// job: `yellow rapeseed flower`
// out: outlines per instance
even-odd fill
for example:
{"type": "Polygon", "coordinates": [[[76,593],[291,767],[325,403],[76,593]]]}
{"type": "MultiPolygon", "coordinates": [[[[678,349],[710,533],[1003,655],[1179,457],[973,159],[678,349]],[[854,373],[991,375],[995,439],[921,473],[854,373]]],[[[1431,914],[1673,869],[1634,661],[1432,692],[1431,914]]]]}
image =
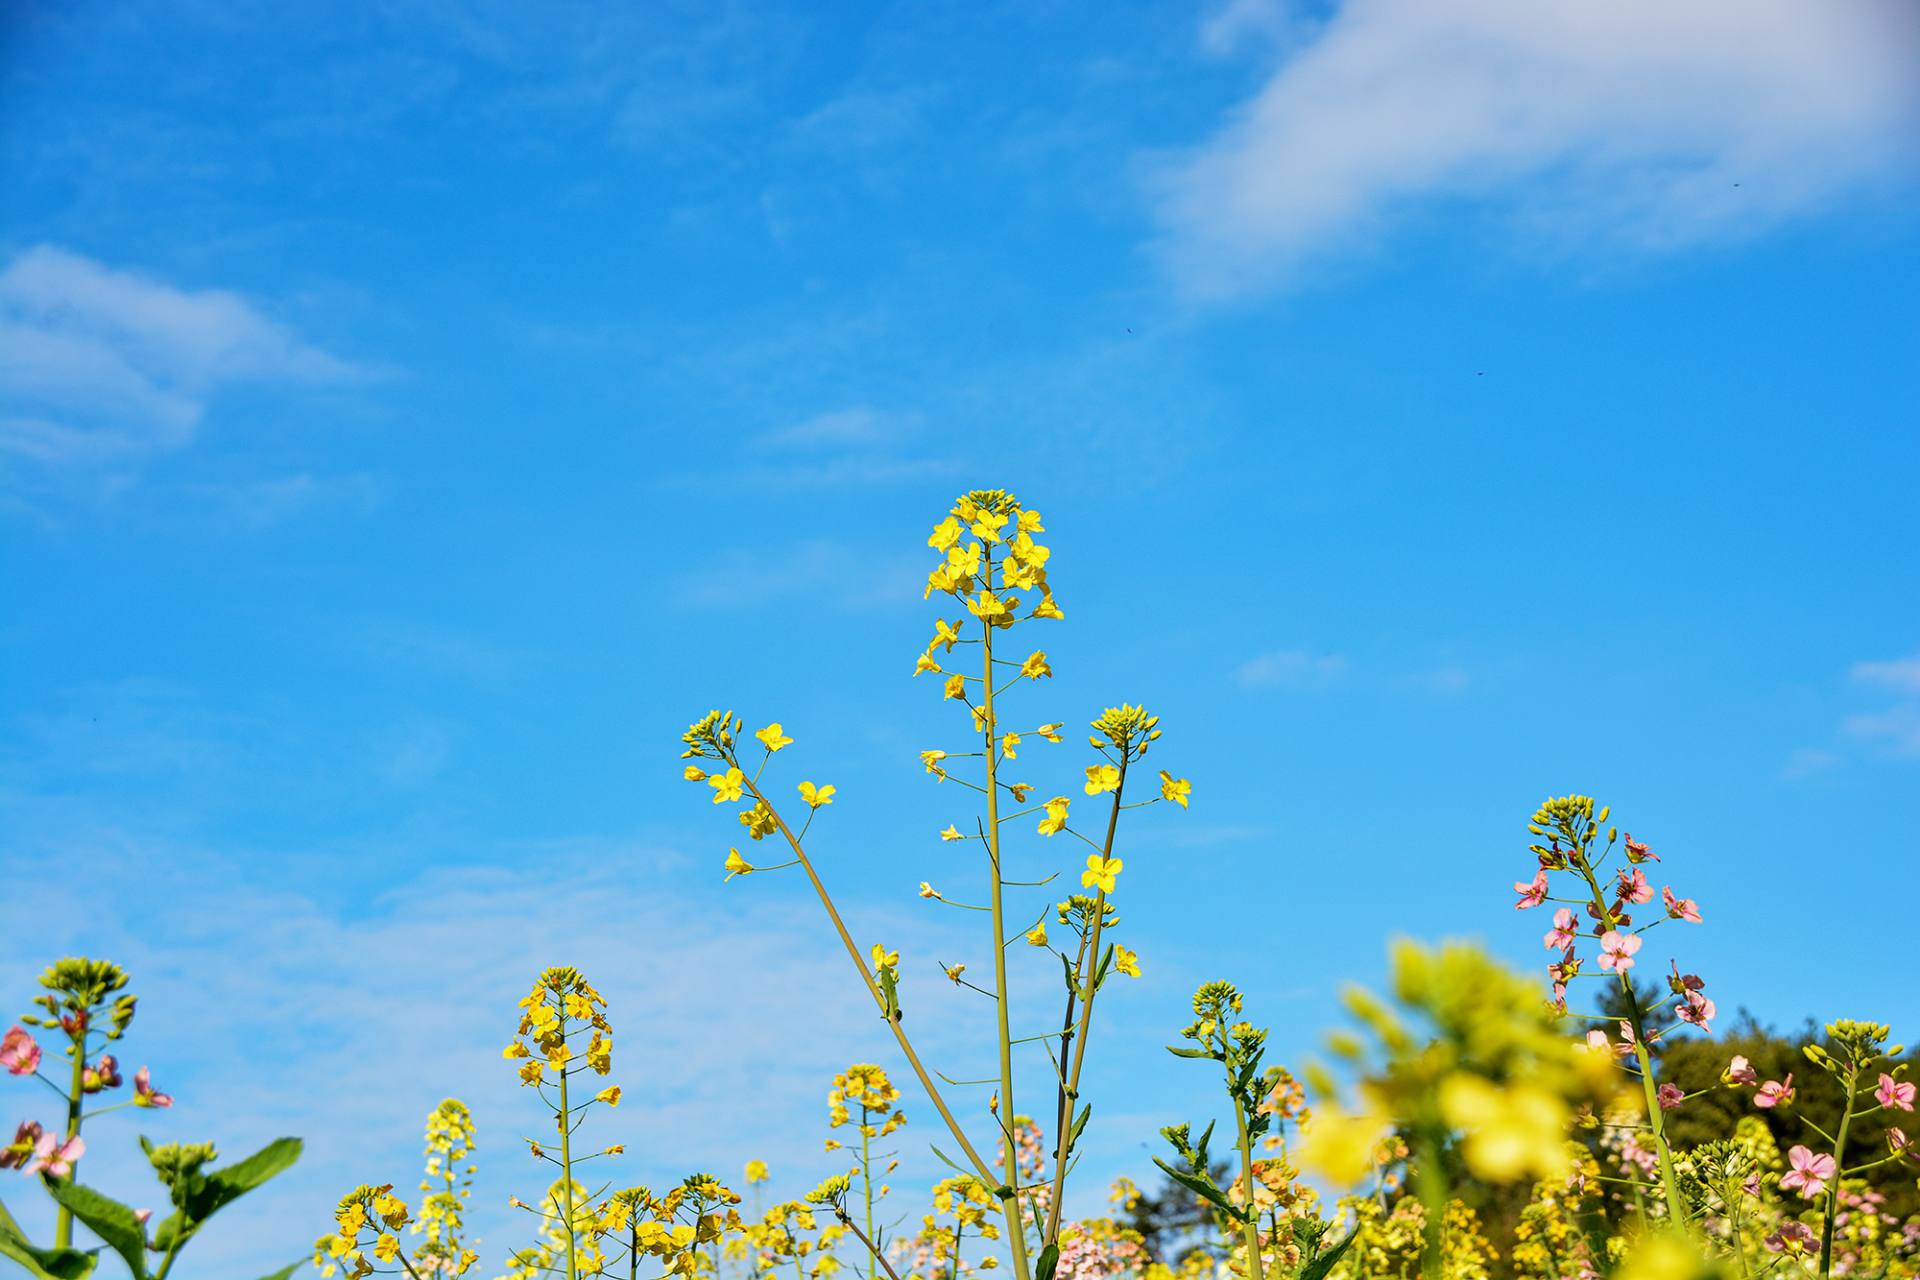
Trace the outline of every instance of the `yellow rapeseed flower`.
{"type": "Polygon", "coordinates": [[[1123,946],[1116,945],[1114,957],[1114,969],[1123,975],[1136,978],[1142,976],[1137,953],[1123,946]]]}
{"type": "Polygon", "coordinates": [[[754,866],[745,860],[737,849],[730,848],[725,864],[725,868],[728,873],[725,880],[730,880],[733,876],[750,874],[755,870],[754,866]]]}
{"type": "Polygon", "coordinates": [[[1172,801],[1184,809],[1188,807],[1191,785],[1187,779],[1175,779],[1163,769],[1160,773],[1161,783],[1161,795],[1163,799],[1172,801]]]}
{"type": "Polygon", "coordinates": [[[1116,876],[1123,870],[1123,860],[1116,858],[1104,858],[1098,854],[1090,854],[1087,859],[1086,869],[1081,876],[1083,887],[1093,887],[1097,885],[1103,893],[1114,893],[1116,876]]]}
{"type": "Polygon", "coordinates": [[[769,752],[776,752],[793,742],[792,738],[784,736],[780,722],[774,722],[756,733],[755,737],[764,745],[769,752]]]}
{"type": "Polygon", "coordinates": [[[1117,790],[1120,784],[1120,771],[1116,766],[1109,764],[1086,767],[1086,781],[1084,787],[1086,794],[1091,796],[1117,790]]]}
{"type": "Polygon", "coordinates": [[[745,781],[744,774],[738,768],[730,767],[723,773],[713,775],[707,778],[708,785],[714,789],[713,804],[734,802],[740,799],[745,781]]]}
{"type": "Polygon", "coordinates": [[[818,788],[810,781],[803,781],[798,784],[799,793],[810,808],[818,808],[830,804],[837,789],[831,784],[818,788]]]}
{"type": "Polygon", "coordinates": [[[1045,804],[1046,816],[1038,825],[1037,829],[1040,834],[1049,836],[1065,829],[1067,825],[1070,801],[1068,797],[1056,796],[1045,804]]]}

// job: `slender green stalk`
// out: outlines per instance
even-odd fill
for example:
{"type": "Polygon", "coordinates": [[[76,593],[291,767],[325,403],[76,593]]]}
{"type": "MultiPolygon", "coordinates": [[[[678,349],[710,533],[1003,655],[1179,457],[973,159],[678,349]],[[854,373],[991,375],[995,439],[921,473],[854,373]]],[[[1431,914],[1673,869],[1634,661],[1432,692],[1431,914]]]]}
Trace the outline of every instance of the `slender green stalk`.
{"type": "MultiPolygon", "coordinates": [[[[73,1057],[70,1086],[68,1096],[68,1120],[65,1136],[70,1143],[81,1131],[86,1047],[86,1032],[83,1028],[77,1036],[70,1035],[73,1057]]],[[[58,1210],[56,1221],[55,1248],[71,1247],[73,1234],[73,1213],[63,1205],[58,1210]]]]}
{"type": "MultiPolygon", "coordinates": [[[[1675,1230],[1686,1230],[1688,1220],[1673,1163],[1670,1145],[1665,1134],[1664,1115],[1659,1105],[1655,1073],[1647,1043],[1644,1015],[1638,994],[1629,973],[1621,972],[1618,976],[1622,989],[1635,1044],[1635,1051],[1668,1214],[1675,1230]]],[[[1614,928],[1616,919],[1587,859],[1582,855],[1577,865],[1591,892],[1593,904],[1607,928],[1614,928]]]]}
{"type": "MultiPolygon", "coordinates": [[[[574,1222],[573,1180],[571,1174],[570,1136],[571,1132],[568,1075],[567,1065],[563,1064],[559,1073],[559,1128],[561,1141],[562,1201],[567,1249],[567,1280],[577,1280],[578,1268],[574,1222]]],[[[559,1024],[561,1040],[564,1044],[566,1033],[565,1017],[562,1013],[559,1024]]]]}
{"type": "MultiPolygon", "coordinates": [[[[884,997],[868,965],[866,957],[860,952],[816,869],[795,834],[755,782],[747,781],[744,786],[773,816],[777,827],[794,853],[797,862],[808,876],[817,896],[876,1005],[884,1006],[884,997]]],[[[952,1113],[906,1034],[898,1018],[889,1018],[889,1027],[920,1084],[979,1177],[990,1185],[994,1182],[992,1168],[978,1152],[952,1113]]]]}
{"type": "MultiPolygon", "coordinates": [[[[1091,1012],[1096,992],[1094,977],[1098,971],[1101,953],[1100,947],[1105,915],[1105,889],[1097,889],[1089,944],[1082,952],[1075,974],[1080,986],[1080,1015],[1074,1034],[1073,1061],[1063,1086],[1063,1097],[1056,1146],[1056,1163],[1042,1244],[1056,1242],[1060,1228],[1067,1164],[1067,1135],[1074,1116],[1083,1064],[1089,1036],[1091,1012]]],[[[1101,857],[1111,859],[1126,778],[1128,755],[1123,750],[1101,857]]]]}
{"type": "MultiPolygon", "coordinates": [[[[874,1202],[871,1173],[871,1167],[869,1110],[863,1102],[861,1130],[862,1141],[861,1150],[861,1163],[865,1202],[865,1216],[867,1235],[874,1238],[874,1202]]],[[[877,1254],[869,1258],[869,1280],[877,1280],[877,1254]]]]}
{"type": "MultiPolygon", "coordinates": [[[[1017,1144],[1014,1129],[1016,1111],[1013,1088],[1013,1064],[1003,900],[1004,882],[998,806],[997,764],[998,760],[992,625],[982,619],[983,653],[982,729],[985,747],[986,829],[989,845],[991,880],[990,904],[994,950],[995,994],[1000,1083],[1000,1124],[1002,1128],[1004,1184],[1008,1191],[1003,1203],[1016,1280],[1030,1280],[1024,1225],[1021,1215],[1017,1144]]],[[[989,546],[983,568],[985,588],[992,592],[994,563],[989,546]]]]}
{"type": "Polygon", "coordinates": [[[1246,1217],[1243,1228],[1248,1256],[1248,1275],[1251,1280],[1263,1280],[1263,1268],[1255,1189],[1254,1162],[1245,1109],[1236,1094],[1234,1104],[1239,1150],[1241,1155],[1246,1217]]]}
{"type": "Polygon", "coordinates": [[[1827,1189],[1824,1209],[1819,1272],[1823,1280],[1831,1274],[1832,1253],[1838,1201],[1844,1173],[1844,1152],[1854,1111],[1855,1092],[1858,1086],[1859,1069],[1857,1062],[1850,1064],[1845,1087],[1845,1108],[1835,1141],[1834,1153],[1834,1174],[1832,1185],[1827,1189]]]}

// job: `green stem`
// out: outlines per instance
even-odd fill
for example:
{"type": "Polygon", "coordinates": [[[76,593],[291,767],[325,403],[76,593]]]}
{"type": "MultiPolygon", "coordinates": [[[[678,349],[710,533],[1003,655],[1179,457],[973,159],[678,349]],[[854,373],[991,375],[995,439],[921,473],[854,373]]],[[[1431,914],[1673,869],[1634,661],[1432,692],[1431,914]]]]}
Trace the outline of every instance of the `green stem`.
{"type": "MultiPolygon", "coordinates": [[[[1100,948],[1105,912],[1105,890],[1097,888],[1089,946],[1082,956],[1085,967],[1079,1019],[1076,1030],[1072,1065],[1064,1083],[1056,1164],[1043,1243],[1055,1242],[1059,1232],[1068,1156],[1066,1145],[1078,1098],[1078,1091],[1090,1028],[1091,1011],[1097,989],[1094,979],[1099,969],[1101,954],[1100,948]]],[[[1129,760],[1123,749],[1102,856],[1103,860],[1111,857],[1129,760]]],[[[1081,976],[1077,964],[1076,977],[1081,976]]]]}
{"type": "MultiPolygon", "coordinates": [[[[78,1036],[70,1036],[73,1061],[68,1097],[68,1120],[65,1137],[69,1142],[80,1134],[82,1119],[82,1103],[84,1095],[85,1035],[84,1029],[78,1036]]],[[[71,1247],[73,1234],[73,1213],[63,1205],[59,1208],[56,1220],[55,1248],[71,1247]]],[[[76,1177],[75,1173],[70,1172],[68,1178],[76,1177]]]]}
{"type": "MultiPolygon", "coordinates": [[[[560,1070],[559,1090],[560,1098],[558,1124],[561,1140],[562,1202],[567,1249],[567,1280],[578,1280],[578,1267],[576,1245],[570,1138],[571,1133],[569,1091],[567,1067],[564,1063],[560,1070]]],[[[563,1014],[559,1023],[561,1039],[565,1042],[565,1019],[563,1014]]]]}
{"type": "MultiPolygon", "coordinates": [[[[1013,1079],[1013,1065],[1003,901],[1003,871],[998,804],[996,729],[992,624],[983,618],[983,671],[982,698],[986,791],[986,831],[989,844],[991,880],[990,904],[994,950],[995,994],[999,1066],[1004,1185],[1008,1193],[1002,1200],[1016,1280],[1030,1280],[1031,1274],[1026,1254],[1025,1226],[1021,1213],[1013,1079]]],[[[988,592],[993,590],[993,560],[989,547],[983,568],[983,583],[988,592]]]]}
{"type": "Polygon", "coordinates": [[[1418,1194],[1424,1210],[1422,1272],[1426,1280],[1440,1280],[1443,1272],[1443,1240],[1445,1211],[1448,1199],[1448,1189],[1441,1161],[1441,1143],[1432,1132],[1423,1132],[1419,1141],[1415,1170],[1418,1194]]]}
{"type": "MultiPolygon", "coordinates": [[[[874,1237],[874,1200],[872,1186],[871,1170],[869,1110],[863,1102],[861,1131],[862,1135],[861,1164],[865,1197],[865,1218],[868,1238],[874,1237]]],[[[870,1280],[877,1280],[877,1255],[870,1257],[869,1268],[870,1280]]]]}
{"type": "Polygon", "coordinates": [[[1838,1200],[1842,1185],[1844,1153],[1853,1114],[1853,1107],[1858,1081],[1858,1068],[1856,1064],[1850,1070],[1846,1080],[1845,1109],[1838,1131],[1833,1154],[1834,1162],[1834,1175],[1831,1186],[1827,1190],[1824,1210],[1819,1274],[1825,1280],[1831,1273],[1832,1251],[1838,1200]]]}
{"type": "Polygon", "coordinates": [[[1245,1110],[1240,1100],[1236,1095],[1234,1105],[1239,1149],[1242,1160],[1242,1179],[1245,1196],[1243,1232],[1248,1255],[1248,1280],[1264,1280],[1256,1197],[1253,1157],[1245,1110]]]}

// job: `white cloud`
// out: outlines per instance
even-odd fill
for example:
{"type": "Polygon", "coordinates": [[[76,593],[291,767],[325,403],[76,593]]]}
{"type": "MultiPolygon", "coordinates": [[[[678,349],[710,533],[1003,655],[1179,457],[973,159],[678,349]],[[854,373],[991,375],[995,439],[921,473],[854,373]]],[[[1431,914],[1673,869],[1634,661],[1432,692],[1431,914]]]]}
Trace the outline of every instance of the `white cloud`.
{"type": "Polygon", "coordinates": [[[1920,653],[1907,658],[1883,661],[1866,661],[1857,663],[1851,668],[1850,675],[1854,680],[1887,686],[1900,691],[1920,694],[1920,653]]]}
{"type": "Polygon", "coordinates": [[[1905,756],[1920,755],[1920,703],[1906,703],[1880,711],[1855,714],[1846,718],[1842,727],[1851,736],[1883,744],[1895,754],[1905,756]]]}
{"type": "Polygon", "coordinates": [[[1347,673],[1350,664],[1343,656],[1332,654],[1316,654],[1304,649],[1272,651],[1244,662],[1234,673],[1235,680],[1244,687],[1302,691],[1324,689],[1340,682],[1347,673]]]}
{"type": "MultiPolygon", "coordinates": [[[[1316,261],[1372,246],[1421,200],[1482,199],[1553,238],[1606,240],[1652,250],[1753,234],[1867,184],[1905,174],[1920,113],[1920,11],[1905,0],[1613,0],[1346,0],[1315,34],[1290,49],[1264,88],[1219,133],[1164,174],[1164,250],[1182,285],[1198,296],[1222,296],[1286,281],[1316,261]]],[[[1210,47],[1230,46],[1250,27],[1272,25],[1271,7],[1239,0],[1216,14],[1201,34],[1210,47]]]]}
{"type": "Polygon", "coordinates": [[[247,383],[335,384],[361,376],[356,368],[297,337],[238,294],[222,289],[187,290],[50,245],[39,245],[17,254],[0,275],[0,451],[47,468],[98,466],[190,444],[214,396],[226,387],[247,383]]]}

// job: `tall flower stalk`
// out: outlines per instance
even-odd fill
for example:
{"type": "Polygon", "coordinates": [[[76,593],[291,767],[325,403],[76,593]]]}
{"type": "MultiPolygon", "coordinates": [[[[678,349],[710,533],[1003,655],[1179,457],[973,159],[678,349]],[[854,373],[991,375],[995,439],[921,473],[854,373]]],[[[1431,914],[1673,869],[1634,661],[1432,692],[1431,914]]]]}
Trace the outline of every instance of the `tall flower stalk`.
{"type": "MultiPolygon", "coordinates": [[[[686,779],[710,786],[714,803],[741,803],[739,819],[751,841],[778,835],[792,855],[786,862],[757,866],[734,848],[726,859],[727,878],[800,866],[865,987],[965,1161],[955,1167],[982,1180],[1000,1201],[1016,1280],[1047,1280],[1058,1257],[1059,1208],[1075,1144],[1091,1112],[1078,1101],[1095,995],[1110,971],[1138,975],[1138,957],[1102,940],[1114,921],[1107,899],[1124,864],[1114,848],[1119,811],[1126,771],[1159,735],[1157,720],[1138,707],[1113,708],[1093,723],[1093,744],[1103,761],[1086,769],[1086,795],[1113,794],[1103,842],[1071,830],[1067,796],[1030,804],[1035,785],[1008,777],[1026,739],[1060,742],[1058,722],[1023,730],[1004,727],[1005,701],[1020,685],[1048,679],[1054,672],[1043,649],[1018,659],[1004,656],[1016,625],[1063,618],[1046,577],[1051,551],[1033,539],[1045,529],[1040,515],[1003,490],[977,490],[961,497],[927,540],[941,558],[928,577],[925,597],[947,596],[965,607],[962,617],[936,619],[934,637],[917,657],[914,673],[940,676],[943,695],[969,713],[973,740],[968,750],[931,749],[920,753],[926,774],[980,794],[984,811],[966,832],[952,822],[939,834],[946,842],[977,841],[985,856],[985,903],[958,903],[923,881],[920,896],[988,916],[992,985],[979,986],[963,976],[966,964],[941,965],[947,977],[994,1002],[994,1095],[987,1109],[998,1131],[1000,1155],[989,1161],[968,1133],[902,1026],[899,953],[882,944],[858,945],[805,842],[813,822],[838,792],[832,785],[797,784],[806,815],[796,826],[781,814],[763,780],[769,761],[793,741],[778,721],[753,734],[764,752],[750,767],[742,761],[746,723],[731,712],[712,711],[683,734],[686,779]],[[1009,946],[1021,938],[1048,949],[1046,910],[1022,930],[1010,891],[1052,880],[1016,880],[1008,874],[1007,824],[1040,813],[1039,835],[1070,832],[1093,847],[1081,885],[1098,891],[1093,898],[1072,898],[1051,909],[1078,935],[1071,956],[1061,951],[1069,1004],[1059,1029],[1017,1036],[1009,980],[1009,946]],[[1045,1047],[1057,1086],[1052,1180],[1026,1186],[1011,1123],[1016,1114],[1017,1051],[1028,1043],[1045,1047]],[[957,648],[978,645],[974,671],[948,669],[957,648]],[[1025,1223],[1030,1215],[1039,1223],[1037,1257],[1031,1257],[1025,1223]],[[961,776],[962,762],[979,761],[975,776],[961,776]]],[[[1161,795],[1142,803],[1187,802],[1189,784],[1163,772],[1161,795]]]]}

